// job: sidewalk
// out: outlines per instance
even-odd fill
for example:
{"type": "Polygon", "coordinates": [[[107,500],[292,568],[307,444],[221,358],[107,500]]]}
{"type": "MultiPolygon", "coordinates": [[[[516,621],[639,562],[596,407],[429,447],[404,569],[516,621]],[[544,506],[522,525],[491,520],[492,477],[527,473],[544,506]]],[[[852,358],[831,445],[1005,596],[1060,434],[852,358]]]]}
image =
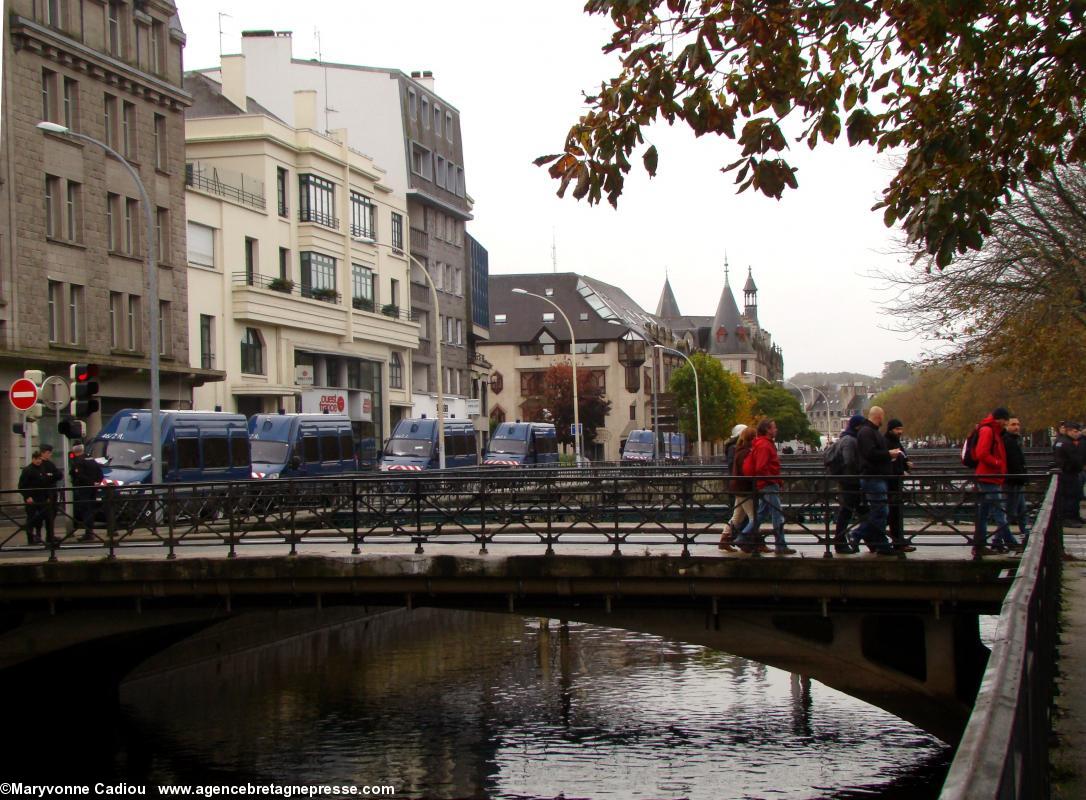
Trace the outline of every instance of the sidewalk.
{"type": "Polygon", "coordinates": [[[1051,758],[1053,780],[1052,797],[1064,800],[1078,799],[1086,797],[1086,716],[1086,529],[1065,529],[1064,539],[1066,554],[1075,558],[1064,563],[1062,582],[1062,627],[1058,669],[1056,706],[1053,724],[1054,737],[1051,758]]]}

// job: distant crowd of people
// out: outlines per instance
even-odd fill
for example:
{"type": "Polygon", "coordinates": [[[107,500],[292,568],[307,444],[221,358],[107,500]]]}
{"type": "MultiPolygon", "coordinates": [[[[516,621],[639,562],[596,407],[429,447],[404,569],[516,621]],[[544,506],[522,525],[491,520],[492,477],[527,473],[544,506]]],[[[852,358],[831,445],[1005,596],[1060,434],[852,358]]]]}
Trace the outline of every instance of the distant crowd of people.
{"type": "MultiPolygon", "coordinates": [[[[838,503],[834,519],[833,548],[838,555],[855,554],[864,546],[877,555],[901,557],[915,550],[905,532],[903,481],[913,467],[903,442],[904,422],[891,418],[883,430],[885,411],[877,406],[851,417],[837,440],[824,452],[826,467],[838,482],[838,503]]],[[[978,494],[973,546],[975,556],[1023,550],[1030,528],[1025,491],[1027,467],[1021,439],[1022,422],[1001,406],[979,422],[963,448],[962,461],[972,469],[978,494]]],[[[762,419],[755,428],[736,424],[725,450],[730,476],[728,487],[734,498],[732,517],[724,524],[719,549],[747,554],[772,551],[760,534],[761,525],[769,521],[773,534],[773,552],[781,556],[796,552],[786,543],[780,493],[783,484],[776,444],[777,425],[773,419],[762,419]]],[[[1086,478],[1086,440],[1081,437],[1082,425],[1069,421],[1062,423],[1053,446],[1054,470],[1058,474],[1059,510],[1065,526],[1082,526],[1081,505],[1086,478]]]]}

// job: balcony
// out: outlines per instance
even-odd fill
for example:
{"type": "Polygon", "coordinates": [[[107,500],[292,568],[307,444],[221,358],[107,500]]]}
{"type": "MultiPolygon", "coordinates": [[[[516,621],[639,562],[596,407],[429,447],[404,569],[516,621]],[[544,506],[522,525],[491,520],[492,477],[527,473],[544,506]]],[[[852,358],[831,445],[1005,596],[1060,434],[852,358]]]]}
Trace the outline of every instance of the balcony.
{"type": "Polygon", "coordinates": [[[287,294],[334,304],[339,304],[341,295],[332,288],[316,288],[308,286],[298,286],[293,281],[256,274],[241,273],[233,273],[233,284],[238,285],[244,285],[267,289],[287,294]]]}
{"type": "Polygon", "coordinates": [[[301,209],[299,212],[299,222],[308,222],[318,224],[336,230],[339,228],[339,220],[334,216],[309,209],[301,209]]]}
{"type": "Polygon", "coordinates": [[[491,369],[492,365],[486,357],[477,351],[473,351],[470,356],[470,363],[483,369],[491,369]]]}
{"type": "Polygon", "coordinates": [[[429,242],[429,234],[424,230],[412,227],[410,231],[411,250],[415,253],[421,253],[425,254],[428,250],[429,242]]]}
{"type": "Polygon", "coordinates": [[[185,185],[208,193],[226,198],[255,209],[263,211],[266,207],[263,182],[257,179],[229,169],[208,166],[199,162],[186,162],[185,185]]]}

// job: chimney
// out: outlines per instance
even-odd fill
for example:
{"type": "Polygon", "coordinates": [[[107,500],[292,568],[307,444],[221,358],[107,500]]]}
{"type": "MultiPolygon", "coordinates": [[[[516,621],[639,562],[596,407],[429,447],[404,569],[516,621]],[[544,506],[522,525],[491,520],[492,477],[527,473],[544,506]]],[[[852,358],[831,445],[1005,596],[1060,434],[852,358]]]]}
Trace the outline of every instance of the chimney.
{"type": "Polygon", "coordinates": [[[220,57],[221,64],[222,94],[225,98],[244,112],[247,112],[246,80],[245,73],[245,56],[240,54],[224,55],[220,57]]]}
{"type": "Polygon", "coordinates": [[[426,70],[427,71],[415,72],[412,73],[412,77],[418,82],[427,88],[430,92],[435,92],[435,85],[434,76],[432,71],[426,70]]]}
{"type": "Polygon", "coordinates": [[[304,129],[317,130],[317,91],[312,89],[294,91],[294,127],[298,129],[304,129]]]}

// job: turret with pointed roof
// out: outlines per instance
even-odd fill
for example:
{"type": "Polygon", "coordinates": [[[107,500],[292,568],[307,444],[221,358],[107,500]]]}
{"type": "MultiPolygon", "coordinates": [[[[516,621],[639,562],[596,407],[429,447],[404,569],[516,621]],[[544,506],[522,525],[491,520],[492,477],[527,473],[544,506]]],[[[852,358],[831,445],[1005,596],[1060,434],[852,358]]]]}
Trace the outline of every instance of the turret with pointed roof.
{"type": "Polygon", "coordinates": [[[752,269],[748,266],[748,277],[744,286],[744,314],[752,322],[757,322],[757,287],[752,276],[752,269]]]}
{"type": "Polygon", "coordinates": [[[659,318],[664,319],[677,319],[683,316],[680,311],[668,278],[665,276],[665,282],[655,315],[659,318]]]}
{"type": "Polygon", "coordinates": [[[725,283],[710,331],[709,352],[715,355],[754,353],[750,332],[740,315],[728,278],[726,273],[725,283]]]}

